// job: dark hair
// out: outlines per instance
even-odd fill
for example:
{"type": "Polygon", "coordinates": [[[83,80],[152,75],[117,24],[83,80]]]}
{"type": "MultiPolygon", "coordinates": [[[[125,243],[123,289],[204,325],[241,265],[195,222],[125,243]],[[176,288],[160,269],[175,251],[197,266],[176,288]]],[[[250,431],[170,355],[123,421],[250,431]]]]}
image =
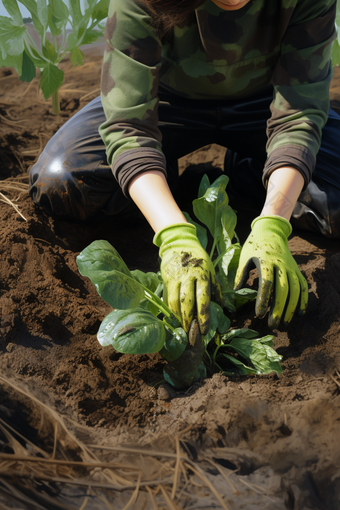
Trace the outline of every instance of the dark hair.
{"type": "Polygon", "coordinates": [[[186,21],[190,14],[207,0],[138,0],[138,2],[145,6],[151,14],[156,27],[166,31],[170,30],[173,26],[182,24],[186,21]]]}

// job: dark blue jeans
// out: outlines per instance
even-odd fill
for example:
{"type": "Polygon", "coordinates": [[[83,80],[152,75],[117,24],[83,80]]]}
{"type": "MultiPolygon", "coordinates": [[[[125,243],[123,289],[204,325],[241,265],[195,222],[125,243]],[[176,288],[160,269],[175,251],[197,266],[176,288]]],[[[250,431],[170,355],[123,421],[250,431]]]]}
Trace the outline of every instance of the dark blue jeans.
{"type": "MultiPolygon", "coordinates": [[[[206,145],[215,143],[228,148],[226,155],[224,172],[231,178],[227,190],[229,195],[239,202],[261,207],[265,198],[265,191],[262,182],[262,171],[266,157],[266,123],[270,115],[269,107],[272,100],[272,91],[270,87],[250,98],[228,101],[208,101],[183,99],[160,89],[159,124],[163,137],[162,148],[166,158],[169,186],[174,191],[178,183],[178,159],[206,145]]],[[[105,215],[121,215],[134,211],[135,205],[122,194],[107,162],[104,145],[98,133],[99,126],[106,119],[99,96],[73,116],[51,139],[30,172],[30,194],[34,202],[45,209],[49,214],[80,221],[91,219],[105,215]]],[[[327,125],[323,129],[322,143],[312,181],[300,196],[291,220],[294,226],[307,230],[318,231],[328,237],[340,238],[340,116],[330,109],[327,125]]]]}

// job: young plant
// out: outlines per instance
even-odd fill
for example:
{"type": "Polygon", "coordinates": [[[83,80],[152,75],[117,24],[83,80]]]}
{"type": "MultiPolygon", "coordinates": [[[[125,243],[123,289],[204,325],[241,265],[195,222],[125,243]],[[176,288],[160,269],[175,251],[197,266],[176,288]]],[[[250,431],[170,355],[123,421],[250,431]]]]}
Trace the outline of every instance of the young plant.
{"type": "Polygon", "coordinates": [[[99,23],[107,17],[109,0],[84,0],[84,13],[81,9],[80,0],[19,0],[22,5],[27,8],[31,15],[34,27],[40,39],[40,45],[36,44],[27,28],[20,11],[17,0],[1,0],[10,17],[0,16],[0,66],[14,67],[19,74],[20,80],[30,82],[36,75],[36,68],[40,68],[40,86],[46,100],[52,96],[53,113],[58,114],[60,110],[58,91],[64,81],[64,72],[59,68],[59,64],[69,52],[71,62],[75,66],[83,64],[84,54],[80,49],[81,45],[92,43],[102,36],[105,27],[99,23]],[[67,24],[71,24],[72,31],[67,31],[67,24]]]}
{"type": "MultiPolygon", "coordinates": [[[[215,267],[217,281],[220,285],[224,302],[224,309],[216,303],[211,302],[211,323],[209,331],[203,338],[200,334],[197,322],[194,318],[188,336],[182,327],[181,318],[172,313],[162,298],[163,285],[160,273],[144,273],[138,270],[130,271],[116,250],[106,240],[95,241],[81,252],[77,259],[78,268],[81,274],[90,278],[100,295],[114,310],[103,320],[98,333],[98,339],[102,346],[112,345],[119,353],[139,354],[159,352],[168,362],[164,369],[164,378],[175,387],[179,388],[191,385],[195,381],[206,377],[207,371],[211,374],[217,371],[230,375],[239,374],[243,375],[268,373],[274,371],[281,373],[280,357],[272,347],[272,336],[260,337],[255,331],[246,329],[230,330],[230,319],[225,315],[224,310],[235,312],[239,307],[256,298],[256,291],[248,289],[233,290],[234,281],[240,254],[241,247],[235,234],[236,214],[228,203],[228,197],[225,190],[228,180],[228,176],[222,175],[211,185],[206,174],[202,179],[199,189],[199,197],[193,203],[193,208],[196,218],[207,227],[212,237],[210,256],[215,267]]],[[[184,213],[188,221],[196,225],[198,237],[204,249],[208,247],[208,233],[205,227],[193,221],[188,214],[184,213]]]]}

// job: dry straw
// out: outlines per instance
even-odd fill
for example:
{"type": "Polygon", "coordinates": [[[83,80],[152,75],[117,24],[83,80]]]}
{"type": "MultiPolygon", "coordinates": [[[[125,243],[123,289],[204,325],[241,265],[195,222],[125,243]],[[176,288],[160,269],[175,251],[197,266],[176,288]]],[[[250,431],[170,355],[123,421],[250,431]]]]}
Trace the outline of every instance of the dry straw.
{"type": "Polygon", "coordinates": [[[187,507],[196,508],[211,508],[230,510],[225,496],[216,489],[208,474],[212,467],[221,474],[231,495],[236,493],[236,489],[229,479],[233,472],[216,464],[211,456],[202,452],[198,453],[198,459],[194,461],[181,445],[191,426],[173,438],[167,438],[154,449],[149,445],[129,447],[92,444],[87,438],[87,444],[78,437],[93,433],[58,412],[8,376],[0,375],[0,385],[14,398],[21,402],[21,406],[30,410],[31,423],[38,432],[40,438],[40,445],[15,429],[4,417],[0,418],[0,470],[0,507],[2,497],[6,496],[8,500],[24,503],[30,509],[34,500],[37,509],[55,509],[84,510],[97,507],[93,505],[95,501],[100,502],[98,508],[120,510],[180,510],[187,507]]]}

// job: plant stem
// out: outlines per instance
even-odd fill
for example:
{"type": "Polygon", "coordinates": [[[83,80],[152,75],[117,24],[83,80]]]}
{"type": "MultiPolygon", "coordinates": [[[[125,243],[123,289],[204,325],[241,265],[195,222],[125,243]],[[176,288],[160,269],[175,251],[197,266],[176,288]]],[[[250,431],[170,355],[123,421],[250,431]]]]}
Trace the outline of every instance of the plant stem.
{"type": "Polygon", "coordinates": [[[138,282],[141,286],[145,292],[145,297],[151,302],[157,306],[158,306],[161,311],[166,317],[170,317],[172,314],[181,324],[181,318],[175,314],[166,306],[162,300],[146,287],[142,284],[138,282]]]}
{"type": "Polygon", "coordinates": [[[213,243],[213,244],[210,254],[210,259],[212,259],[216,246],[217,241],[215,237],[213,243]]]}
{"type": "Polygon", "coordinates": [[[52,108],[53,112],[55,115],[59,115],[60,111],[59,95],[57,91],[52,94],[52,108]]]}

